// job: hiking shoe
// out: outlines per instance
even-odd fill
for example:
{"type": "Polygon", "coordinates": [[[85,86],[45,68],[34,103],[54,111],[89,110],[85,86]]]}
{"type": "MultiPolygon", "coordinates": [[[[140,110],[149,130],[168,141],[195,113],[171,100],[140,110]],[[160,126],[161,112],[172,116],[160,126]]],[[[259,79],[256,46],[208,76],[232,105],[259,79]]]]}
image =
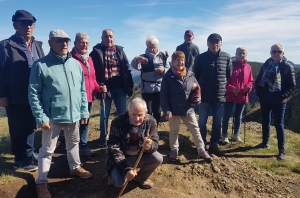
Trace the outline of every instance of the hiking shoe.
{"type": "Polygon", "coordinates": [[[234,134],[233,137],[233,141],[242,142],[243,142],[240,136],[240,134],[234,134]]]}
{"type": "Polygon", "coordinates": [[[38,197],[39,198],[51,198],[51,195],[49,190],[49,186],[45,183],[43,184],[38,184],[36,185],[36,189],[38,197]]]}
{"type": "Polygon", "coordinates": [[[217,144],[212,144],[214,145],[210,145],[209,149],[209,153],[212,154],[213,154],[219,157],[225,156],[225,153],[221,151],[217,144]]]}
{"type": "Polygon", "coordinates": [[[172,161],[176,161],[176,160],[178,156],[178,149],[174,149],[170,151],[172,152],[169,154],[169,159],[172,161]]]}
{"type": "Polygon", "coordinates": [[[222,139],[222,143],[224,144],[228,144],[229,142],[229,141],[228,137],[223,136],[222,139]]]}
{"type": "Polygon", "coordinates": [[[280,151],[278,156],[277,157],[278,160],[285,160],[285,152],[284,151],[280,151]]]}
{"type": "Polygon", "coordinates": [[[88,178],[92,177],[92,174],[88,171],[84,169],[80,166],[80,167],[77,168],[71,171],[70,170],[70,175],[78,176],[85,179],[88,178]]]}
{"type": "Polygon", "coordinates": [[[80,149],[79,150],[79,155],[81,156],[90,157],[94,157],[95,155],[96,154],[87,147],[84,148],[80,149]]]}
{"type": "Polygon", "coordinates": [[[31,159],[32,158],[27,158],[21,161],[15,162],[13,167],[16,169],[23,169],[27,171],[32,172],[38,169],[38,166],[33,163],[31,159]]]}
{"type": "Polygon", "coordinates": [[[269,149],[270,148],[269,144],[259,143],[261,144],[259,144],[255,146],[254,147],[254,148],[259,149],[264,148],[269,149]]]}
{"type": "Polygon", "coordinates": [[[100,148],[106,146],[106,142],[105,139],[99,139],[98,145],[100,148]]]}
{"type": "Polygon", "coordinates": [[[213,160],[208,153],[204,150],[205,151],[199,151],[198,153],[198,157],[202,158],[203,160],[204,158],[204,161],[209,163],[213,161],[213,160]]]}
{"type": "Polygon", "coordinates": [[[140,187],[145,189],[149,189],[153,187],[154,183],[149,179],[143,181],[137,178],[134,178],[135,181],[139,183],[140,187]]]}

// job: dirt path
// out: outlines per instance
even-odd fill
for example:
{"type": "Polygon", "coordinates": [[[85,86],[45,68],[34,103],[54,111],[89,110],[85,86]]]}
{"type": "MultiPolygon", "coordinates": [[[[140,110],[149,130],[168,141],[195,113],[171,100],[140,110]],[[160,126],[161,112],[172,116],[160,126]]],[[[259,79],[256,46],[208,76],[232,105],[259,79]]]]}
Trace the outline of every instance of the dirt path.
{"type": "MultiPolygon", "coordinates": [[[[167,157],[169,150],[168,139],[167,124],[163,124],[159,127],[160,141],[159,151],[164,155],[164,162],[155,172],[151,177],[155,184],[154,188],[147,190],[140,189],[136,182],[130,182],[122,197],[126,198],[139,197],[171,198],[178,197],[205,197],[209,198],[236,197],[247,197],[251,198],[256,197],[300,197],[300,192],[299,183],[294,178],[280,177],[254,167],[246,158],[247,152],[245,152],[246,148],[241,147],[237,148],[233,147],[231,151],[235,151],[234,156],[229,150],[226,157],[220,158],[214,156],[214,160],[212,164],[206,164],[200,159],[196,159],[196,150],[193,146],[193,143],[185,136],[180,135],[179,139],[180,143],[180,154],[179,161],[174,163],[170,163],[167,157]],[[237,149],[244,151],[237,155],[236,153],[237,149]]],[[[97,127],[91,127],[89,140],[93,140],[90,144],[92,149],[97,153],[96,157],[88,159],[82,157],[83,167],[92,172],[93,177],[89,179],[84,179],[74,178],[70,176],[64,146],[58,146],[53,157],[52,165],[49,174],[49,186],[51,190],[52,197],[57,198],[84,198],[101,197],[105,198],[114,197],[118,195],[120,188],[108,187],[107,179],[103,177],[106,171],[105,149],[101,149],[97,148],[96,140],[99,136],[97,127]]],[[[37,176],[37,172],[33,173],[18,173],[19,178],[5,185],[0,185],[0,198],[7,198],[16,197],[23,198],[36,198],[35,185],[34,181],[37,176]]],[[[187,128],[182,127],[180,132],[185,133],[187,128]]],[[[272,156],[263,156],[266,157],[274,157],[272,156]]]]}

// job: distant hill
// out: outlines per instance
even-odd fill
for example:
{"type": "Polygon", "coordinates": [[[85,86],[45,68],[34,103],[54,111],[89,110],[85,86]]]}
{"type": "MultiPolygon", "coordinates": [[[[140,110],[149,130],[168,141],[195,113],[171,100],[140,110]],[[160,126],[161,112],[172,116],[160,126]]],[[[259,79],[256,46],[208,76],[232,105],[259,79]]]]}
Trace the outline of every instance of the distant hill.
{"type": "Polygon", "coordinates": [[[287,61],[295,68],[300,68],[300,64],[295,64],[291,61],[287,61]]]}

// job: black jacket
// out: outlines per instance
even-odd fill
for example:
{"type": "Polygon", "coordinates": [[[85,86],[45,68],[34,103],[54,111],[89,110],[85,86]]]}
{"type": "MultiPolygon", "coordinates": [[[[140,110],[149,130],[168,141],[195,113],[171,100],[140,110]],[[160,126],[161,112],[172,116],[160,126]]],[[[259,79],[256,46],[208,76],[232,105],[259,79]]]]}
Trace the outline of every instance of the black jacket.
{"type": "MultiPolygon", "coordinates": [[[[120,66],[119,64],[120,69],[120,73],[122,84],[120,85],[128,96],[131,96],[133,92],[133,82],[131,72],[128,61],[122,46],[115,45],[117,53],[116,52],[118,61],[119,59],[120,66]]],[[[106,82],[105,79],[105,75],[104,70],[105,72],[103,53],[102,49],[103,47],[100,43],[93,47],[93,51],[90,54],[94,64],[96,79],[99,85],[102,83],[106,82]]],[[[98,98],[101,98],[101,94],[98,94],[98,98]]]]}
{"type": "MultiPolygon", "coordinates": [[[[129,117],[128,112],[125,112],[116,117],[111,123],[110,133],[109,136],[107,152],[108,162],[107,166],[108,170],[107,171],[109,174],[113,166],[124,176],[125,176],[128,171],[132,168],[127,163],[125,154],[129,147],[130,135],[130,129],[132,128],[129,121],[129,117]]],[[[139,126],[138,133],[138,137],[139,147],[142,148],[144,139],[144,137],[148,137],[151,131],[156,125],[156,121],[150,114],[146,114],[144,122],[139,126]]],[[[144,151],[144,155],[157,151],[159,138],[156,130],[151,138],[152,140],[151,149],[144,151]]]]}
{"type": "Polygon", "coordinates": [[[269,59],[264,63],[261,69],[255,82],[256,93],[259,98],[260,103],[267,103],[276,104],[285,103],[287,102],[287,98],[291,95],[296,85],[295,76],[295,72],[293,66],[289,63],[288,63],[286,58],[284,58],[284,60],[280,63],[279,64],[279,68],[281,76],[281,91],[271,92],[269,90],[269,85],[267,84],[263,87],[259,85],[259,83],[263,75],[264,71],[268,68],[269,64],[268,63],[269,59]]]}
{"type": "Polygon", "coordinates": [[[185,67],[191,71],[193,71],[194,62],[197,55],[199,55],[200,52],[198,46],[192,43],[184,43],[178,46],[177,45],[176,51],[182,51],[185,55],[185,67]]]}
{"type": "Polygon", "coordinates": [[[226,102],[226,85],[232,74],[232,64],[231,57],[227,52],[220,51],[216,54],[212,54],[209,50],[203,53],[202,53],[196,57],[194,67],[194,73],[197,80],[201,88],[201,102],[226,102]]]}
{"type": "Polygon", "coordinates": [[[198,84],[197,81],[194,76],[193,72],[189,71],[188,70],[184,80],[180,80],[173,72],[170,68],[164,76],[162,81],[162,85],[160,95],[161,106],[163,111],[165,115],[169,113],[171,111],[172,115],[185,116],[194,113],[194,109],[191,106],[190,100],[189,99],[192,89],[194,83],[198,84]]]}
{"type": "MultiPolygon", "coordinates": [[[[29,67],[26,55],[19,47],[14,40],[13,36],[0,42],[0,98],[4,97],[8,97],[9,101],[9,104],[14,104],[29,105],[28,98],[28,87],[31,68],[29,67]]],[[[37,41],[33,40],[35,44],[39,58],[45,57],[42,47],[42,42],[37,41]]]]}

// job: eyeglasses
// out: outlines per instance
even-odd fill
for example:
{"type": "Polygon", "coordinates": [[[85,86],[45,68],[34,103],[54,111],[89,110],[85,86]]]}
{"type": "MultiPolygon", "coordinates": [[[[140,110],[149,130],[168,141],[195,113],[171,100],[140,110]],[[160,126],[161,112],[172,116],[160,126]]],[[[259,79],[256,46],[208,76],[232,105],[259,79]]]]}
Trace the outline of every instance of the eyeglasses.
{"type": "Polygon", "coordinates": [[[79,44],[83,46],[86,45],[88,46],[89,44],[89,42],[78,42],[79,44]]]}
{"type": "Polygon", "coordinates": [[[220,41],[221,40],[213,39],[208,41],[210,42],[208,43],[213,44],[218,44],[220,41]]]}
{"type": "Polygon", "coordinates": [[[22,21],[17,21],[23,26],[31,26],[35,23],[33,21],[27,20],[20,20],[22,21]]]}
{"type": "Polygon", "coordinates": [[[272,52],[271,50],[272,54],[280,54],[284,51],[278,50],[272,50],[272,52]]]}
{"type": "Polygon", "coordinates": [[[53,39],[56,43],[61,44],[67,43],[65,44],[70,45],[71,41],[70,39],[66,38],[59,38],[57,39],[53,39]]]}

